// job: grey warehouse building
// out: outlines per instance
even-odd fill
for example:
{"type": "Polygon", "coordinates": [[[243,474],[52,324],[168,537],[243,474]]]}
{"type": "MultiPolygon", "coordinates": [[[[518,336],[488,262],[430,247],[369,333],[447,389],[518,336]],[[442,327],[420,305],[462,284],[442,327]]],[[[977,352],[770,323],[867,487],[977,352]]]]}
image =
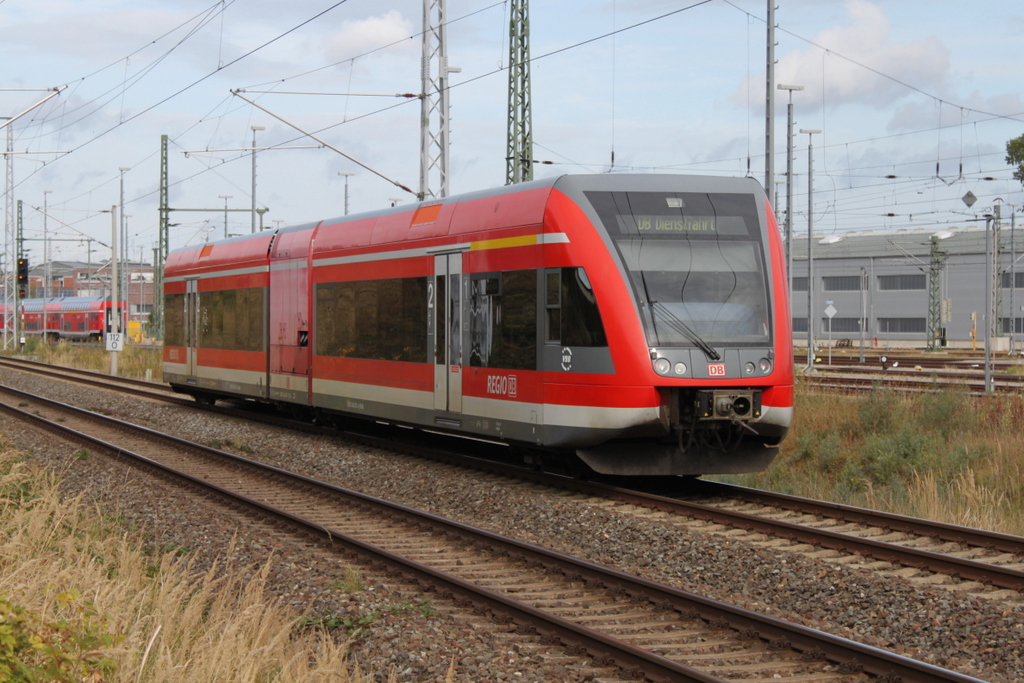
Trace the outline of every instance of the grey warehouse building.
{"type": "MultiPolygon", "coordinates": [[[[813,320],[817,348],[846,339],[856,347],[863,341],[867,347],[926,347],[935,324],[936,345],[954,348],[985,348],[986,292],[986,231],[983,223],[971,227],[937,230],[855,233],[815,236],[812,244],[814,300],[813,320]],[[937,272],[936,285],[931,284],[931,272],[937,272]]],[[[1000,228],[992,230],[993,288],[992,300],[996,327],[992,340],[992,352],[1006,352],[1012,347],[1020,349],[1024,322],[1024,263],[1016,263],[1018,258],[1024,259],[1024,234],[1014,234],[1006,220],[1000,228]]],[[[808,241],[805,235],[794,238],[792,260],[792,313],[795,345],[806,345],[808,309],[808,241]]]]}

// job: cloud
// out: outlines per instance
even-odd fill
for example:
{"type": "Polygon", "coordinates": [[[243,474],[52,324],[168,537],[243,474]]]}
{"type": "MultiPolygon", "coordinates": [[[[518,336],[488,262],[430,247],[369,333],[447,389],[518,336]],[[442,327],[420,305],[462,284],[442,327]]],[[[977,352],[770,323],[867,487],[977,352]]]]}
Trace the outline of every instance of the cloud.
{"type": "MultiPolygon", "coordinates": [[[[776,68],[776,83],[804,85],[805,91],[794,93],[793,100],[803,108],[824,106],[830,110],[848,104],[866,105],[878,108],[894,105],[915,91],[906,85],[939,95],[946,91],[950,68],[950,50],[938,39],[933,37],[907,42],[893,40],[890,21],[881,7],[867,0],[848,0],[845,4],[848,21],[821,31],[811,39],[815,45],[781,55],[776,68]]],[[[763,99],[765,78],[763,70],[759,75],[751,77],[751,83],[743,82],[731,98],[735,103],[746,105],[749,85],[752,98],[763,99]]]]}
{"type": "Polygon", "coordinates": [[[363,19],[342,21],[336,32],[329,37],[325,47],[326,59],[333,63],[352,58],[385,45],[405,40],[404,44],[397,45],[387,51],[392,55],[396,50],[404,53],[419,50],[421,44],[419,40],[406,40],[413,36],[418,36],[420,30],[397,10],[391,10],[384,14],[363,19]]]}
{"type": "Polygon", "coordinates": [[[932,99],[903,102],[897,107],[887,125],[887,130],[895,132],[919,130],[930,125],[946,128],[989,119],[993,116],[1019,116],[1024,110],[1024,101],[1019,94],[1001,94],[985,98],[978,90],[961,99],[973,110],[961,109],[957,106],[932,99]]]}

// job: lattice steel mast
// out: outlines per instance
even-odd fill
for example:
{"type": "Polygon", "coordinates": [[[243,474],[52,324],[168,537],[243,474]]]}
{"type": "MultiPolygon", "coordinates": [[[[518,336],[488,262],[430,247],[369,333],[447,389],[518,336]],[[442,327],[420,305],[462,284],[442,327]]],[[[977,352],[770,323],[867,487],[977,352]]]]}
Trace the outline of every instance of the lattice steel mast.
{"type": "Polygon", "coordinates": [[[510,184],[533,180],[532,108],[530,90],[529,17],[528,0],[511,0],[510,29],[508,111],[507,165],[506,184],[510,184]]]}
{"type": "Polygon", "coordinates": [[[168,135],[161,135],[159,178],[159,221],[157,246],[154,256],[154,299],[150,322],[150,330],[154,338],[164,340],[164,313],[163,280],[164,265],[169,251],[169,210],[168,147],[168,135]]]}
{"type": "Polygon", "coordinates": [[[940,276],[948,255],[939,249],[940,236],[933,235],[930,240],[930,254],[928,276],[929,304],[927,349],[931,351],[936,351],[940,349],[942,319],[941,310],[940,285],[940,276]]]}
{"type": "Polygon", "coordinates": [[[420,200],[449,196],[449,73],[458,73],[461,69],[448,66],[445,17],[445,0],[424,0],[423,17],[423,37],[421,67],[421,129],[420,182],[418,196],[420,200]]]}
{"type": "MultiPolygon", "coordinates": [[[[17,289],[17,259],[21,258],[21,245],[15,234],[13,187],[13,147],[12,126],[8,125],[6,132],[5,175],[5,250],[3,266],[3,303],[10,307],[6,310],[16,311],[18,302],[17,289]]],[[[17,315],[6,315],[4,320],[3,337],[3,346],[6,350],[11,344],[17,349],[17,315]]]]}

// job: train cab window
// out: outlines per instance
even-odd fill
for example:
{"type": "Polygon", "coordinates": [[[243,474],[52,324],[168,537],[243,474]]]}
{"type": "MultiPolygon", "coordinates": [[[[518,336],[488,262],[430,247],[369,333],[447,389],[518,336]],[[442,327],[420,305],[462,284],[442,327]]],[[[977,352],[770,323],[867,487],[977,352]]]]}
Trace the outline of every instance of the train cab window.
{"type": "Polygon", "coordinates": [[[497,273],[475,274],[471,276],[469,310],[469,365],[475,367],[534,370],[537,366],[537,270],[520,270],[497,273]]]}
{"type": "Polygon", "coordinates": [[[545,338],[548,343],[558,343],[566,346],[589,347],[598,347],[607,346],[607,340],[603,324],[590,280],[583,268],[568,267],[548,270],[545,275],[547,308],[545,338]]]}
{"type": "Polygon", "coordinates": [[[627,271],[648,334],[649,344],[658,346],[763,345],[771,342],[771,318],[769,306],[769,284],[760,214],[754,193],[634,192],[589,192],[585,193],[612,240],[627,271]]]}

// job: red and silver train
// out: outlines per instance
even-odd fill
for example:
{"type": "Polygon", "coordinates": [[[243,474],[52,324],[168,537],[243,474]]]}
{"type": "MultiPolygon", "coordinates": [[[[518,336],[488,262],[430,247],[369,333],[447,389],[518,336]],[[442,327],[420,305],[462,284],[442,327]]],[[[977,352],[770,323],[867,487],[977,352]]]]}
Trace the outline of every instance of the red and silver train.
{"type": "Polygon", "coordinates": [[[690,475],[755,471],[768,467],[790,425],[793,402],[791,327],[782,247],[774,215],[760,186],[753,179],[608,174],[563,176],[360,215],[331,219],[178,250],[169,254],[164,273],[165,317],[164,377],[176,390],[209,402],[221,397],[247,397],[311,413],[325,420],[356,417],[504,442],[543,457],[577,458],[599,473],[629,475],[690,475]]]}
{"type": "MultiPolygon", "coordinates": [[[[110,328],[112,306],[110,300],[101,296],[32,298],[18,301],[21,314],[20,330],[26,337],[39,336],[49,341],[64,339],[79,341],[99,341],[110,328]]],[[[10,306],[0,304],[0,324],[6,325],[10,306]]],[[[127,309],[125,303],[121,302],[119,308],[123,316],[127,309]]],[[[122,330],[126,328],[122,319],[122,330]]]]}

